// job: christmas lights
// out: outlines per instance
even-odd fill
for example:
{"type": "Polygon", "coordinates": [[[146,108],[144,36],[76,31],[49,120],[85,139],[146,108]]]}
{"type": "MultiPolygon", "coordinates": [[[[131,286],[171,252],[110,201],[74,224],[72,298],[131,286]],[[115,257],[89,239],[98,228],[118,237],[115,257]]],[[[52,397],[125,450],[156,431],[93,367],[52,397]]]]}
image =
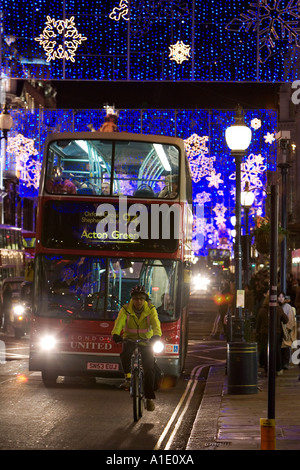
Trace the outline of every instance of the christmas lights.
{"type": "Polygon", "coordinates": [[[1,0],[1,29],[3,33],[1,74],[20,79],[33,78],[88,80],[182,81],[291,82],[299,78],[300,40],[298,0],[267,0],[251,4],[245,0],[224,2],[196,0],[160,0],[156,2],[141,2],[137,0],[113,0],[107,3],[94,0],[33,0],[32,2],[1,0]],[[182,44],[189,45],[191,53],[179,54],[180,63],[175,61],[170,53],[170,47],[182,44]]]}
{"type": "Polygon", "coordinates": [[[82,36],[77,30],[74,23],[74,19],[73,15],[70,19],[62,20],[56,20],[47,16],[46,26],[40,36],[34,39],[41,44],[46,53],[47,62],[57,59],[66,59],[75,62],[75,53],[78,47],[83,41],[87,40],[87,38],[82,36]],[[61,36],[63,43],[58,45],[57,41],[59,36],[61,36]]]}
{"type": "MultiPolygon", "coordinates": [[[[120,131],[150,134],[162,134],[181,137],[184,141],[193,181],[193,199],[195,207],[195,216],[193,236],[193,249],[197,255],[206,255],[208,248],[225,247],[232,251],[233,243],[230,220],[235,211],[235,163],[225,142],[225,129],[234,122],[234,111],[210,110],[184,110],[180,109],[160,110],[127,110],[119,110],[118,126],[120,131]]],[[[46,109],[37,111],[21,110],[10,110],[15,124],[8,142],[6,169],[16,168],[17,160],[20,177],[20,196],[37,197],[37,187],[36,180],[43,156],[42,154],[47,134],[53,132],[89,131],[89,123],[96,129],[100,128],[106,114],[106,109],[88,110],[53,110],[46,109]],[[20,156],[22,138],[30,140],[31,144],[27,154],[24,146],[23,157],[20,156]]],[[[241,167],[242,190],[248,182],[255,195],[255,201],[249,215],[250,228],[254,226],[254,216],[264,214],[265,192],[267,171],[276,171],[276,143],[269,144],[263,137],[272,133],[277,126],[277,115],[275,111],[267,110],[249,110],[244,112],[247,126],[252,122],[260,122],[260,127],[254,129],[250,146],[247,154],[243,159],[241,167]]]]}
{"type": "Polygon", "coordinates": [[[185,45],[182,41],[177,41],[177,43],[173,45],[169,46],[170,52],[169,56],[170,60],[174,60],[176,63],[181,64],[184,60],[189,60],[190,56],[190,51],[191,47],[189,45],[185,45]]]}

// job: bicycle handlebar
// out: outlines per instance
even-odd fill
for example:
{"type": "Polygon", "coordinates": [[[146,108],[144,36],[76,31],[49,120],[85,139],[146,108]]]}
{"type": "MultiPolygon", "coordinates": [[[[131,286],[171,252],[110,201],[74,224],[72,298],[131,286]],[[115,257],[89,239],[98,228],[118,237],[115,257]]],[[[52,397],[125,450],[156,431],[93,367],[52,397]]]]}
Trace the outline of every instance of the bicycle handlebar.
{"type": "Polygon", "coordinates": [[[142,342],[146,342],[150,343],[150,339],[148,338],[142,339],[144,338],[139,338],[134,340],[129,338],[122,338],[122,342],[130,342],[138,344],[138,343],[142,342]]]}

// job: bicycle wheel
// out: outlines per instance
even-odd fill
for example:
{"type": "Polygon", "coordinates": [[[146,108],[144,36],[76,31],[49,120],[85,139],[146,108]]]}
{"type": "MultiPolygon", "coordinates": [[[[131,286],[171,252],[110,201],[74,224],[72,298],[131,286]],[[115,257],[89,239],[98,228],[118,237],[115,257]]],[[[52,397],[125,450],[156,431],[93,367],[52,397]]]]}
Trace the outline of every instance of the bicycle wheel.
{"type": "Polygon", "coordinates": [[[140,416],[140,406],[139,385],[139,376],[138,371],[136,368],[133,372],[132,377],[132,389],[133,409],[133,414],[134,420],[135,422],[139,420],[140,416]]]}
{"type": "Polygon", "coordinates": [[[139,417],[141,418],[143,414],[144,406],[144,379],[143,370],[140,371],[139,386],[139,401],[138,405],[139,417]]]}

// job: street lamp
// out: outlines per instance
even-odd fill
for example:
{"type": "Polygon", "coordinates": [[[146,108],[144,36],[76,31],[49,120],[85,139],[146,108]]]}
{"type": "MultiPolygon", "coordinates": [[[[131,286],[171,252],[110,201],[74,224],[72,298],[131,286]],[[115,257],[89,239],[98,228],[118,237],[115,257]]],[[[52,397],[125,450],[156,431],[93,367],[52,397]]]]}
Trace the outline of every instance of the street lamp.
{"type": "Polygon", "coordinates": [[[10,131],[13,125],[13,119],[9,113],[7,108],[7,104],[5,104],[2,112],[0,115],[0,129],[3,135],[2,134],[1,139],[4,138],[6,142],[8,132],[10,131]]]}
{"type": "Polygon", "coordinates": [[[245,189],[241,193],[241,204],[244,209],[245,221],[245,249],[244,256],[245,254],[244,267],[244,284],[246,288],[249,284],[249,274],[250,256],[249,223],[249,211],[252,206],[254,202],[255,196],[252,190],[250,189],[248,180],[245,185],[245,189]]]}
{"type": "Polygon", "coordinates": [[[250,145],[252,134],[251,129],[245,125],[242,109],[239,105],[236,110],[235,123],[225,130],[225,136],[226,142],[231,151],[231,153],[235,160],[236,170],[236,195],[235,210],[236,222],[235,255],[235,279],[236,301],[236,326],[235,337],[243,342],[244,339],[242,313],[242,307],[244,306],[244,302],[241,296],[243,296],[242,289],[242,261],[241,238],[241,162],[245,151],[250,145]]]}
{"type": "Polygon", "coordinates": [[[244,293],[242,290],[242,261],[241,238],[241,161],[246,149],[249,147],[252,135],[251,129],[245,125],[242,109],[239,105],[236,110],[235,123],[225,131],[225,136],[226,142],[235,160],[236,170],[236,194],[235,213],[236,219],[235,258],[235,288],[236,292],[235,299],[235,326],[233,334],[233,341],[227,343],[227,360],[228,394],[248,394],[257,393],[257,343],[245,343],[244,332],[244,323],[242,313],[242,309],[244,306],[244,293]]]}

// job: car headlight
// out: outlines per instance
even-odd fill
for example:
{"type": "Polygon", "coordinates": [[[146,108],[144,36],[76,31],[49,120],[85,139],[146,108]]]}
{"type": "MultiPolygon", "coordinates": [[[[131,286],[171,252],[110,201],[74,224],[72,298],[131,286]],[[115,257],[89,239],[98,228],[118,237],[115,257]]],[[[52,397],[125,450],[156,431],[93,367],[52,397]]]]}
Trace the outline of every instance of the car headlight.
{"type": "Polygon", "coordinates": [[[23,314],[25,310],[25,307],[23,305],[19,304],[18,304],[14,306],[13,307],[13,313],[18,316],[23,314]]]}
{"type": "Polygon", "coordinates": [[[198,275],[193,277],[193,283],[196,289],[199,290],[207,290],[208,286],[210,283],[210,279],[205,276],[201,276],[199,273],[198,275]]]}
{"type": "Polygon", "coordinates": [[[161,353],[164,349],[164,345],[162,341],[159,340],[155,342],[152,347],[153,347],[153,352],[159,354],[157,353],[161,353]]]}
{"type": "Polygon", "coordinates": [[[45,351],[50,351],[54,349],[56,345],[57,342],[54,336],[48,335],[46,335],[40,339],[40,348],[45,351]]]}

